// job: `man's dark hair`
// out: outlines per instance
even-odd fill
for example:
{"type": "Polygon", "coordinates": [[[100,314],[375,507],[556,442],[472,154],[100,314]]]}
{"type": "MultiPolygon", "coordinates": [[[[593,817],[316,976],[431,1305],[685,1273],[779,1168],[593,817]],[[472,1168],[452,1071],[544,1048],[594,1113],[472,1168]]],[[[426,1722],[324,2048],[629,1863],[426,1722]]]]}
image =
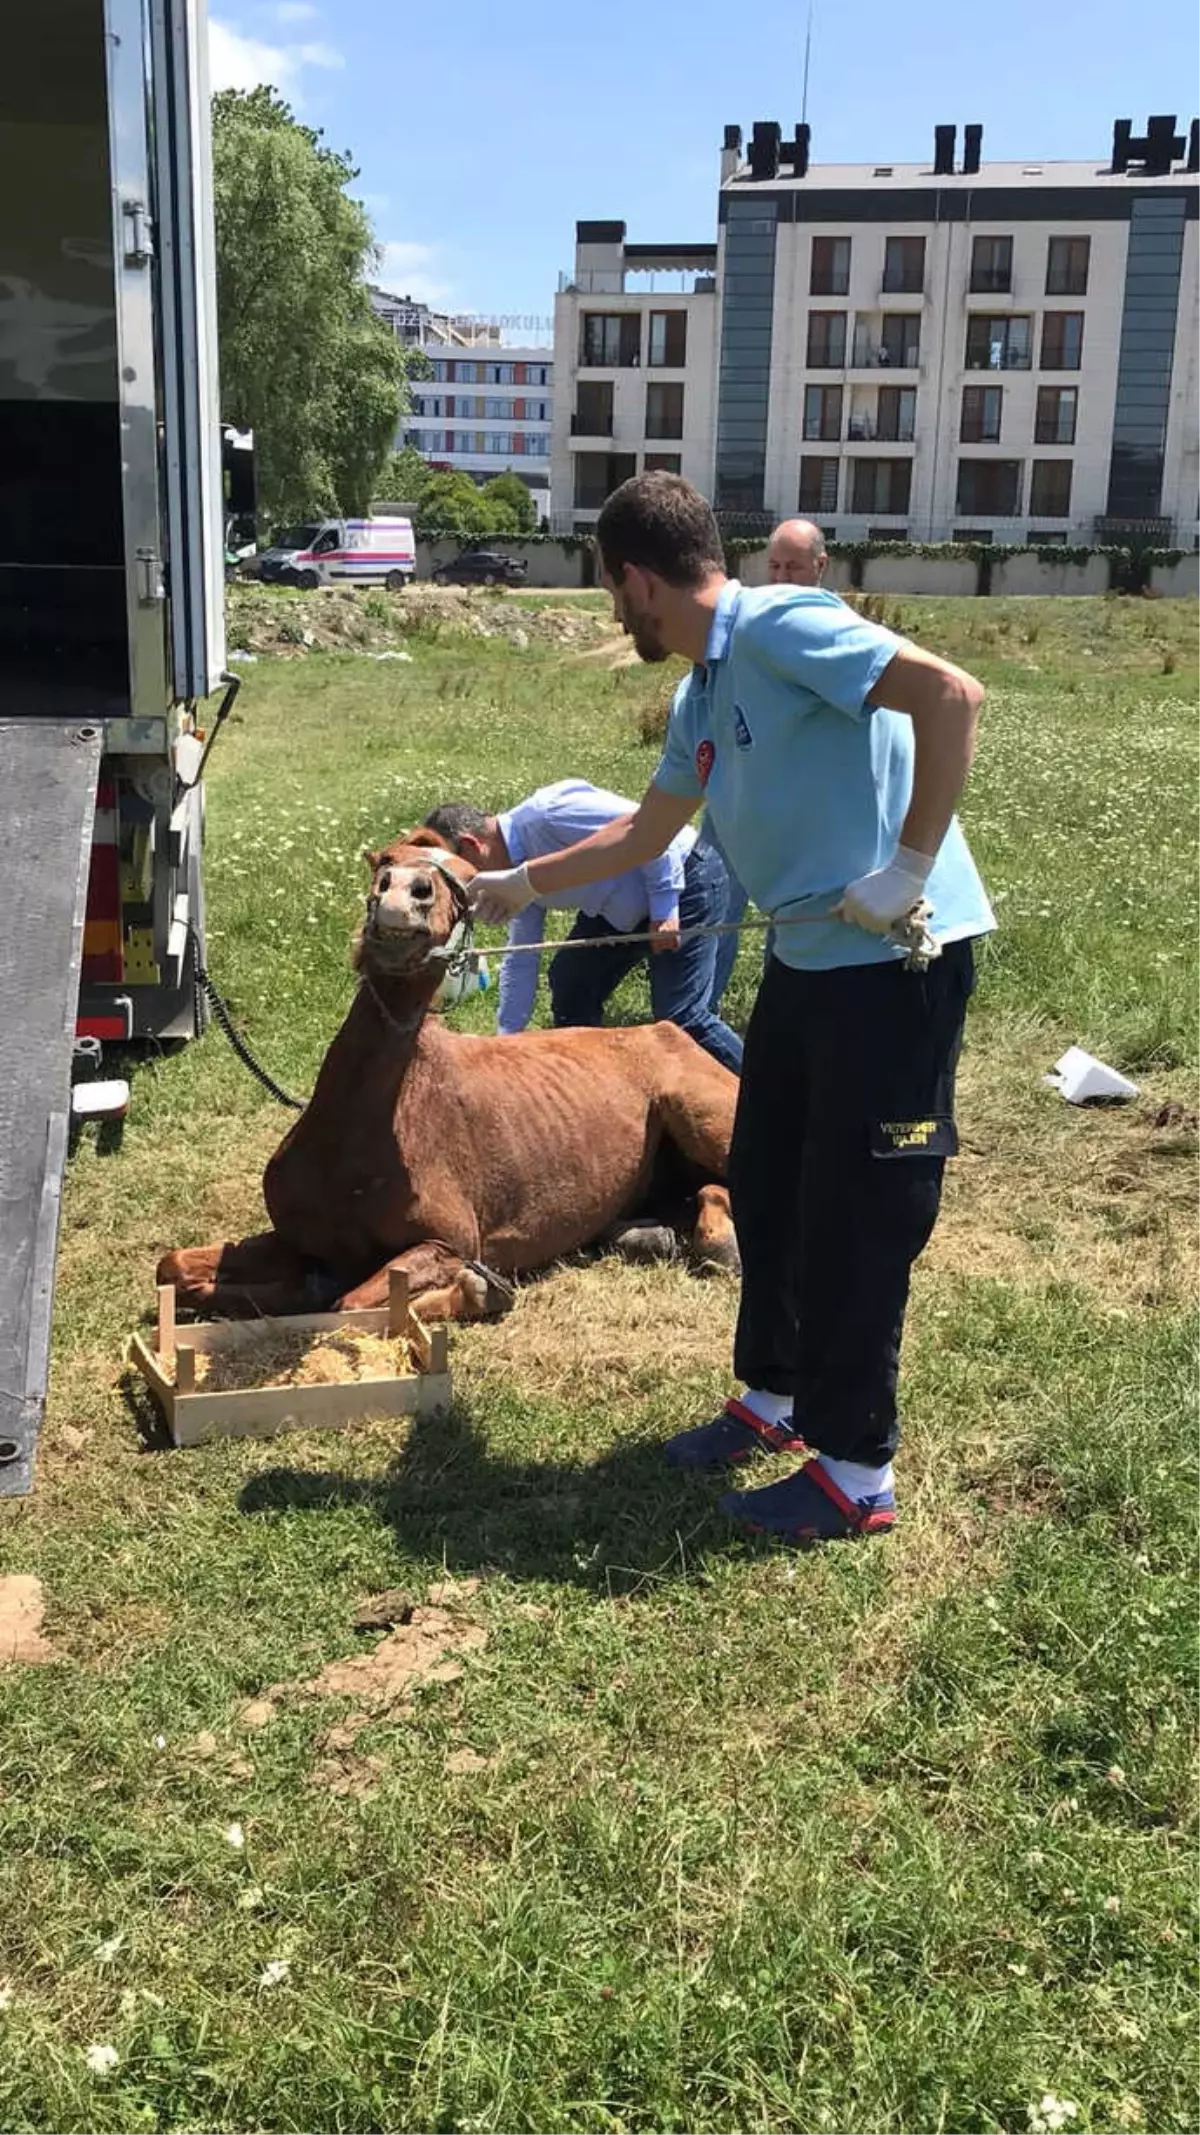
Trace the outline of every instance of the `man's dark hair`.
{"type": "Polygon", "coordinates": [[[457,851],[459,839],[466,833],[482,839],[486,837],[490,819],[485,812],[467,803],[451,802],[438,806],[425,818],[424,827],[435,832],[457,851]]]}
{"type": "Polygon", "coordinates": [[[715,518],[705,497],[682,477],[662,470],[652,470],[627,480],[609,496],[598,518],[596,537],[604,567],[611,578],[619,584],[628,565],[652,571],[675,588],[701,585],[712,573],[725,571],[725,560],[715,518]]]}

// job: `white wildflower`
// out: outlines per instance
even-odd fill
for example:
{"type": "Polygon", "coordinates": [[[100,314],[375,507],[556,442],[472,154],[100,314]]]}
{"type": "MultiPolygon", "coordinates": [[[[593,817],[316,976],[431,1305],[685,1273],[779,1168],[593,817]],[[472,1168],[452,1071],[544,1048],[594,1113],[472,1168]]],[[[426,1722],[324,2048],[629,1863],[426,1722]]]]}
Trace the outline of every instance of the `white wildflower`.
{"type": "Polygon", "coordinates": [[[0,1985],[0,2015],[12,2009],[15,1997],[15,1991],[9,1983],[3,1981],[0,1985]]]}
{"type": "Polygon", "coordinates": [[[1047,2092],[1042,2095],[1039,2106],[1029,2106],[1027,2114],[1031,2135],[1060,2135],[1079,2116],[1080,2108],[1076,2101],[1058,2097],[1055,2093],[1047,2092]]]}
{"type": "Polygon", "coordinates": [[[291,1968],[290,1961],[286,1959],[274,1959],[267,1964],[260,1976],[259,1985],[264,1988],[272,1988],[285,1982],[289,1977],[291,1968]]]}
{"type": "Polygon", "coordinates": [[[250,1911],[255,1909],[264,1902],[265,1894],[261,1886],[251,1885],[239,1895],[237,1902],[239,1909],[250,1911]]]}
{"type": "Polygon", "coordinates": [[[95,1949],[95,1961],[100,1964],[109,1964],[113,1962],[123,1946],[125,1938],[123,1933],[118,1933],[100,1942],[95,1949]]]}
{"type": "Polygon", "coordinates": [[[91,2073],[98,2077],[107,2077],[119,2064],[120,2057],[115,2047],[108,2043],[94,2043],[87,2048],[85,2056],[86,2065],[91,2073]]]}
{"type": "Polygon", "coordinates": [[[226,1827],[223,1835],[227,1844],[235,1850],[242,1850],[245,1845],[245,1835],[243,1825],[235,1820],[226,1827]]]}
{"type": "Polygon", "coordinates": [[[153,1746],[156,1750],[161,1751],[165,1749],[167,1745],[167,1740],[165,1736],[161,1734],[156,1734],[153,1738],[153,1746]]]}

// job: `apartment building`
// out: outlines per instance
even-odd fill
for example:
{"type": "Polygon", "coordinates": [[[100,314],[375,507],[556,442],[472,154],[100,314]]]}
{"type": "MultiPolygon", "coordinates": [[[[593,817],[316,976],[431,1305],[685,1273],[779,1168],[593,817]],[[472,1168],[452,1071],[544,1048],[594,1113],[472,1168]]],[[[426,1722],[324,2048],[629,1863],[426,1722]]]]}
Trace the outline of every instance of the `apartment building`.
{"type": "Polygon", "coordinates": [[[685,327],[651,323],[671,308],[666,297],[632,293],[649,255],[657,262],[669,248],[628,246],[623,224],[579,224],[576,269],[557,298],[555,347],[562,392],[553,456],[554,509],[587,524],[614,481],[659,459],[663,416],[674,425],[674,463],[706,490],[725,519],[751,527],[802,511],[835,538],[1090,542],[1142,533],[1190,547],[1196,539],[1200,444],[1196,337],[1198,128],[1177,134],[1173,118],[1155,117],[1141,136],[1119,121],[1105,163],[983,163],[980,127],[937,126],[929,165],[816,166],[807,127],[786,143],[777,124],[756,124],[744,156],[740,128],[725,129],[716,247],[672,248],[671,257],[695,268],[685,327]],[[660,359],[670,333],[681,361],[664,372],[660,359]],[[671,381],[670,398],[648,388],[671,381]]]}
{"type": "Polygon", "coordinates": [[[582,221],[577,224],[575,268],[561,276],[555,309],[555,366],[563,386],[556,398],[552,440],[551,494],[554,523],[564,529],[590,526],[609,492],[634,472],[657,466],[679,473],[710,492],[714,450],[719,307],[717,295],[718,243],[713,241],[687,245],[627,244],[624,222],[582,221]]]}
{"type": "Polygon", "coordinates": [[[411,408],[396,442],[412,446],[434,465],[467,473],[479,484],[504,471],[517,473],[529,488],[541,519],[549,514],[551,428],[553,401],[553,353],[547,346],[506,344],[502,322],[434,312],[426,305],[373,288],[370,295],[375,309],[406,347],[419,349],[427,357],[431,376],[412,385],[411,408]]]}

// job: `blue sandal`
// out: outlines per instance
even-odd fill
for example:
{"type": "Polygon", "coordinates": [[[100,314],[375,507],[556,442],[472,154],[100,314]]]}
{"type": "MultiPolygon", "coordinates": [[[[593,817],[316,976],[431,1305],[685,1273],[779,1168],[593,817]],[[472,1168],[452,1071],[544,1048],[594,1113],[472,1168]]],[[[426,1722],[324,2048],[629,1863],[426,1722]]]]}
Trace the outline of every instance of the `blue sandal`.
{"type": "Polygon", "coordinates": [[[786,1541],[801,1545],[891,1531],[896,1521],[895,1494],[889,1490],[857,1502],[846,1496],[817,1460],[811,1457],[799,1471],[771,1486],[752,1492],[728,1492],[718,1501],[721,1510],[752,1532],[774,1535],[786,1541]]]}
{"type": "Polygon", "coordinates": [[[710,1422],[679,1433],[668,1440],[663,1451],[670,1465],[686,1469],[712,1469],[740,1465],[757,1455],[806,1450],[803,1439],[795,1434],[791,1417],[777,1425],[768,1424],[736,1398],[730,1398],[721,1414],[710,1422]]]}

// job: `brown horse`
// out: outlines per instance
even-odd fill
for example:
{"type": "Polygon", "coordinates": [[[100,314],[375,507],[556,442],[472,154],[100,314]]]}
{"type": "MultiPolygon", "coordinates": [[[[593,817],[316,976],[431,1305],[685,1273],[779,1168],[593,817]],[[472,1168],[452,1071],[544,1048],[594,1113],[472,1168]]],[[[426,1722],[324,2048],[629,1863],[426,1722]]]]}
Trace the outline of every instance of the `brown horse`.
{"type": "Polygon", "coordinates": [[[667,1183],[687,1212],[690,1245],[700,1265],[736,1274],[738,1259],[725,1181],[738,1084],[733,1075],[669,1022],[626,1029],[565,1029],[498,1038],[456,1034],[428,1011],[444,974],[445,949],[466,908],[463,886],[474,870],[424,829],[367,856],[373,881],[354,957],[360,985],[344,1022],[326,1053],[311,1100],[266,1166],[263,1185],[271,1230],[236,1243],[173,1251],[159,1263],[158,1281],[174,1283],[182,1306],[223,1317],[383,1304],[392,1265],[407,1270],[411,1296],[426,1316],[469,1319],[503,1311],[513,1295],[506,1279],[613,1236],[648,1211],[667,1183]]]}

